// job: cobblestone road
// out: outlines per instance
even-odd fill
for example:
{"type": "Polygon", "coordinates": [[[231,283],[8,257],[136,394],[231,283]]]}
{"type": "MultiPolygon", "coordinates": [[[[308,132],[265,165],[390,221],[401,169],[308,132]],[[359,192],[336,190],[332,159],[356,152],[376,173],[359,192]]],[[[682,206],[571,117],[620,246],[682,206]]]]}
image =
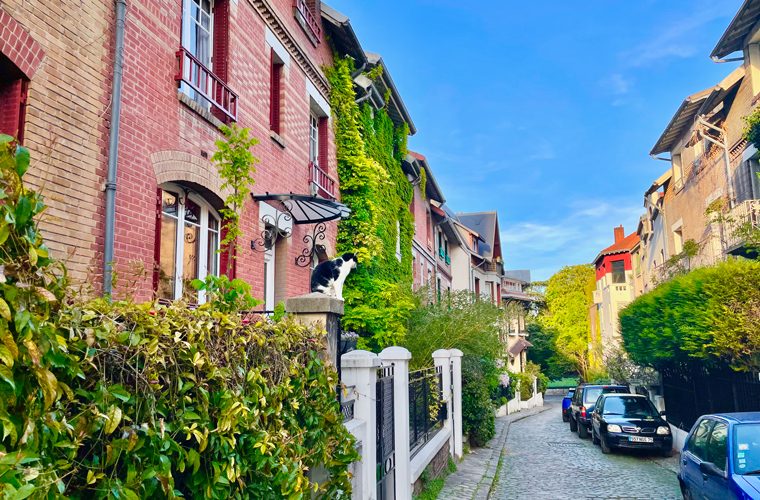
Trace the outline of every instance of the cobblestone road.
{"type": "Polygon", "coordinates": [[[662,459],[638,452],[615,451],[612,455],[603,455],[599,447],[592,444],[591,440],[582,440],[574,433],[570,433],[568,424],[562,422],[559,411],[560,398],[546,398],[553,409],[511,424],[503,451],[502,467],[497,477],[490,496],[490,500],[578,500],[582,499],[627,500],[680,500],[681,496],[675,472],[678,465],[678,458],[662,459]]]}

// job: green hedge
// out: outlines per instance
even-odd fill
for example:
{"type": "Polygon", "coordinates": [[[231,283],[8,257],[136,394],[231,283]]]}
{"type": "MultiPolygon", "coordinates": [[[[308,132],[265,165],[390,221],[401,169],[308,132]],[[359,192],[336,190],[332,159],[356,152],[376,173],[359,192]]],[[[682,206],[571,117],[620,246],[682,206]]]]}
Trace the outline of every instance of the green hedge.
{"type": "Polygon", "coordinates": [[[21,179],[29,163],[29,153],[6,136],[0,136],[0,409],[0,499],[165,499],[179,497],[198,499],[306,499],[315,491],[326,498],[350,498],[351,488],[347,466],[357,458],[352,437],[343,426],[336,397],[337,374],[323,359],[323,333],[286,319],[276,322],[238,313],[250,300],[247,284],[222,278],[203,284],[210,302],[192,310],[180,301],[170,305],[84,298],[68,286],[64,266],[49,256],[34,218],[46,208],[39,194],[24,188],[21,179]],[[325,466],[330,477],[319,484],[308,480],[307,471],[325,466]]]}
{"type": "Polygon", "coordinates": [[[640,296],[620,312],[620,324],[625,349],[634,363],[655,368],[686,363],[728,363],[738,369],[760,369],[760,262],[744,260],[730,260],[713,267],[701,268],[662,284],[647,294],[640,296]]]}

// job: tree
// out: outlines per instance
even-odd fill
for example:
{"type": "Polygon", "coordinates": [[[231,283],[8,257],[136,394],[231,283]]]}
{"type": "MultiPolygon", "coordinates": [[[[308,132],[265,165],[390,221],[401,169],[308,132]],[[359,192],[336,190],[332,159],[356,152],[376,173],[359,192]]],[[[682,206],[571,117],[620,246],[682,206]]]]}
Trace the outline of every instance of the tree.
{"type": "Polygon", "coordinates": [[[542,314],[541,319],[543,325],[557,331],[557,336],[555,342],[557,352],[572,362],[583,380],[589,380],[594,368],[592,357],[589,348],[589,308],[593,305],[592,292],[595,287],[595,277],[593,267],[588,264],[583,265],[566,266],[552,276],[546,284],[545,297],[545,308],[542,314]]]}
{"type": "Polygon", "coordinates": [[[556,341],[558,334],[557,330],[544,326],[539,322],[528,325],[527,330],[532,347],[527,352],[527,359],[541,367],[541,371],[552,379],[564,377],[568,372],[574,372],[574,364],[562,355],[558,350],[556,346],[556,341]]]}

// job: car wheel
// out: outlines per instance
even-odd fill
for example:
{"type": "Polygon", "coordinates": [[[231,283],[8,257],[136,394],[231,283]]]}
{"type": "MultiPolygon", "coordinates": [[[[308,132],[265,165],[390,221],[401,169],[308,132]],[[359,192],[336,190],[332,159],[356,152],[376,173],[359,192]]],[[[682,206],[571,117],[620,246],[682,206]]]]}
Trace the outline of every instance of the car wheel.
{"type": "Polygon", "coordinates": [[[592,427],[592,441],[594,445],[599,445],[600,443],[600,441],[592,427]]]}
{"type": "Polygon", "coordinates": [[[603,454],[609,454],[613,451],[611,449],[607,444],[606,439],[602,436],[600,440],[601,448],[603,454]]]}
{"type": "Polygon", "coordinates": [[[587,439],[588,437],[588,429],[584,424],[580,423],[578,425],[578,436],[582,439],[587,439]]]}
{"type": "Polygon", "coordinates": [[[563,422],[568,422],[569,420],[569,418],[566,412],[564,411],[562,411],[562,418],[563,422]]]}
{"type": "Polygon", "coordinates": [[[680,491],[681,489],[682,496],[684,500],[692,500],[690,493],[683,482],[679,478],[680,491]]]}
{"type": "Polygon", "coordinates": [[[663,457],[668,458],[672,457],[673,453],[673,450],[671,449],[665,449],[667,450],[662,450],[661,453],[663,457]]]}
{"type": "Polygon", "coordinates": [[[578,425],[576,420],[572,415],[569,417],[570,431],[573,432],[577,432],[578,425]]]}

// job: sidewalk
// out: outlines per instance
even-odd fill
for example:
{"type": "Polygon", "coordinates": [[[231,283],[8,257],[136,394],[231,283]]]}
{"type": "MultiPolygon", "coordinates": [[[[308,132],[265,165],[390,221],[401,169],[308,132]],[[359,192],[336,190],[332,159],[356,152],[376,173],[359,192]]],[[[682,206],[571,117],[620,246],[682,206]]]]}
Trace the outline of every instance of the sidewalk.
{"type": "Polygon", "coordinates": [[[495,476],[501,453],[505,443],[509,427],[511,423],[551,409],[552,405],[545,406],[523,411],[503,417],[497,418],[495,422],[496,433],[494,438],[487,443],[486,447],[475,449],[473,453],[468,454],[457,466],[457,471],[446,478],[445,485],[438,496],[438,500],[486,500],[495,476]]]}

